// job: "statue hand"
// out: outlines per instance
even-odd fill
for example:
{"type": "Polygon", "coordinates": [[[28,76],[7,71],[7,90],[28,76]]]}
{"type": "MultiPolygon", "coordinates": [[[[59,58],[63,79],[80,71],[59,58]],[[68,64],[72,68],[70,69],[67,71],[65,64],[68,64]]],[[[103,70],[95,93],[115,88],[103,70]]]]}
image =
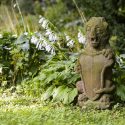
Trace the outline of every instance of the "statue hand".
{"type": "Polygon", "coordinates": [[[110,49],[103,49],[102,53],[108,60],[112,59],[114,55],[112,50],[110,49]]]}
{"type": "Polygon", "coordinates": [[[77,73],[81,73],[81,66],[79,65],[75,67],[75,70],[77,73]]]}

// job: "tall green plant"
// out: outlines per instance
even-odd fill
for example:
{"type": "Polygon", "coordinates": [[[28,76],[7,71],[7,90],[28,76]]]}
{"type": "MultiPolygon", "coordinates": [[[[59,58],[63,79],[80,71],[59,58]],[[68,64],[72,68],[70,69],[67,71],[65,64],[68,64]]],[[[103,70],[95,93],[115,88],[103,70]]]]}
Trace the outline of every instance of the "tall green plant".
{"type": "Polygon", "coordinates": [[[125,84],[124,86],[125,78],[125,54],[117,54],[116,57],[116,63],[114,71],[114,78],[113,76],[114,80],[115,84],[116,82],[116,93],[120,98],[122,101],[125,101],[125,84]]]}
{"type": "Polygon", "coordinates": [[[44,100],[48,100],[46,99],[52,98],[54,102],[55,101],[61,101],[66,104],[69,103],[71,103],[77,95],[77,91],[75,87],[75,84],[78,79],[79,79],[79,75],[76,74],[74,70],[74,68],[76,59],[77,58],[73,55],[69,57],[69,60],[58,60],[58,56],[55,57],[47,61],[45,65],[41,66],[41,71],[40,71],[38,76],[35,77],[29,81],[25,82],[25,85],[23,82],[23,87],[26,94],[31,95],[40,96],[42,93],[42,99],[44,100]],[[28,86],[30,90],[31,91],[27,91],[25,88],[25,86],[28,86]]]}

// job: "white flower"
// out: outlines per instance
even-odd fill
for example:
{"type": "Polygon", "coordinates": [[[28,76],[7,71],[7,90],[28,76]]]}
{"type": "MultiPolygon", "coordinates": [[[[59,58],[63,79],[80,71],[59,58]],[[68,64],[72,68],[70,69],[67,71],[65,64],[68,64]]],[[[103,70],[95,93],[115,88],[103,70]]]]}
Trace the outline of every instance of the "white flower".
{"type": "Polygon", "coordinates": [[[69,41],[71,39],[68,35],[64,35],[66,36],[66,40],[69,41]]]}
{"type": "Polygon", "coordinates": [[[48,27],[48,21],[44,20],[42,24],[42,27],[45,29],[49,28],[48,27]]]}
{"type": "Polygon", "coordinates": [[[58,38],[56,34],[53,33],[49,35],[49,40],[52,42],[54,42],[58,40],[58,38]]]}
{"type": "Polygon", "coordinates": [[[125,54],[120,54],[122,55],[116,56],[116,61],[121,68],[125,68],[124,64],[125,54]]]}
{"type": "Polygon", "coordinates": [[[70,35],[69,37],[66,33],[65,35],[67,43],[68,41],[67,46],[72,47],[73,47],[74,43],[74,42],[70,37],[70,35]]]}
{"type": "Polygon", "coordinates": [[[49,40],[52,41],[53,41],[53,35],[51,33],[49,36],[49,40]]]}
{"type": "Polygon", "coordinates": [[[42,50],[42,45],[43,44],[39,43],[38,50],[42,50]]]}
{"type": "Polygon", "coordinates": [[[42,43],[42,41],[38,41],[36,45],[36,48],[39,50],[44,50],[44,48],[42,47],[44,47],[42,43]]]}
{"type": "Polygon", "coordinates": [[[42,41],[44,40],[44,37],[41,35],[39,35],[39,40],[42,41]]]}
{"type": "Polygon", "coordinates": [[[72,47],[73,47],[74,43],[74,42],[70,37],[70,35],[69,37],[66,33],[65,35],[67,43],[68,41],[67,46],[72,47]]]}
{"type": "Polygon", "coordinates": [[[11,36],[14,38],[17,38],[17,34],[15,34],[11,36]]]}
{"type": "Polygon", "coordinates": [[[29,50],[29,42],[25,42],[27,43],[22,44],[22,48],[25,52],[26,49],[26,51],[29,50]]]}
{"type": "Polygon", "coordinates": [[[86,40],[85,35],[84,37],[80,31],[78,34],[78,39],[79,43],[84,44],[85,44],[86,40]]]}
{"type": "Polygon", "coordinates": [[[17,5],[18,4],[14,4],[13,8],[14,6],[14,9],[17,5]]]}
{"type": "Polygon", "coordinates": [[[39,21],[39,22],[44,29],[47,29],[48,27],[49,21],[43,17],[42,16],[40,20],[39,21]]]}
{"type": "Polygon", "coordinates": [[[11,50],[11,48],[9,48],[6,46],[2,47],[7,50],[11,50]]]}
{"type": "Polygon", "coordinates": [[[45,47],[48,45],[46,40],[43,40],[43,42],[42,46],[45,47]]]}
{"type": "Polygon", "coordinates": [[[72,41],[71,39],[67,44],[68,45],[66,46],[73,47],[74,43],[73,39],[72,41]]]}
{"type": "Polygon", "coordinates": [[[36,108],[36,105],[30,105],[29,108],[36,108]]]}
{"type": "Polygon", "coordinates": [[[3,37],[2,33],[1,35],[0,33],[0,39],[4,38],[3,37]]]}
{"type": "Polygon", "coordinates": [[[37,48],[39,47],[40,41],[38,41],[36,45],[36,49],[37,48]]]}
{"type": "Polygon", "coordinates": [[[32,36],[31,40],[31,44],[32,43],[36,45],[38,41],[38,38],[34,36],[32,36]]]}
{"type": "Polygon", "coordinates": [[[58,40],[59,39],[57,35],[55,34],[57,33],[52,32],[51,29],[47,29],[45,35],[48,36],[49,40],[49,41],[54,42],[58,40]]]}
{"type": "MultiPolygon", "coordinates": [[[[44,51],[48,52],[52,54],[55,54],[55,50],[51,44],[49,44],[49,41],[54,42],[58,39],[58,36],[54,33],[50,30],[52,29],[46,29],[46,33],[45,36],[39,33],[35,34],[38,36],[36,37],[37,36],[32,36],[31,39],[31,43],[34,43],[35,44],[37,49],[40,50],[46,50],[44,51]],[[48,37],[48,41],[47,39],[48,37]]],[[[42,18],[40,22],[42,23],[42,20],[44,23],[44,19],[43,21],[42,18]]]]}
{"type": "Polygon", "coordinates": [[[51,42],[55,41],[55,38],[53,34],[51,34],[49,35],[49,39],[51,42]]]}
{"type": "Polygon", "coordinates": [[[120,58],[124,58],[125,60],[125,54],[120,54],[120,58]]]}
{"type": "Polygon", "coordinates": [[[29,32],[24,32],[24,36],[25,34],[27,37],[28,33],[29,32]]]}
{"type": "Polygon", "coordinates": [[[48,36],[51,34],[52,34],[52,33],[51,29],[47,29],[45,35],[48,36]]]}
{"type": "Polygon", "coordinates": [[[0,67],[0,74],[2,74],[2,67],[0,67]]]}
{"type": "Polygon", "coordinates": [[[53,41],[51,42],[54,42],[60,39],[58,37],[56,34],[53,34],[53,41]]]}
{"type": "Polygon", "coordinates": [[[4,98],[8,97],[7,96],[6,92],[5,94],[4,92],[1,97],[4,98]]]}
{"type": "Polygon", "coordinates": [[[51,50],[51,54],[54,55],[55,55],[55,49],[53,47],[51,50]]]}
{"type": "Polygon", "coordinates": [[[40,17],[39,23],[43,23],[43,19],[44,20],[46,19],[44,17],[40,17]]]}
{"type": "Polygon", "coordinates": [[[49,45],[48,44],[45,48],[47,52],[51,52],[50,51],[52,47],[49,45]]]}

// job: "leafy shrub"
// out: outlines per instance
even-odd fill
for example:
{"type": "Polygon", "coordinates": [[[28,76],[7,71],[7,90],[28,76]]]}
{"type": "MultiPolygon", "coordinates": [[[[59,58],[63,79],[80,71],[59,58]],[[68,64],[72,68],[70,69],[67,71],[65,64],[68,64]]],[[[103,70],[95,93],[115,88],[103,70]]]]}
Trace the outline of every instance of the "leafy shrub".
{"type": "MultiPolygon", "coordinates": [[[[13,43],[8,44],[12,47],[9,51],[10,56],[10,60],[8,60],[9,65],[10,64],[8,72],[11,72],[10,85],[14,85],[14,86],[21,83],[21,86],[17,86],[16,91],[17,89],[17,93],[24,94],[32,96],[39,96],[43,93],[42,98],[45,100],[49,98],[49,97],[53,97],[53,100],[56,100],[61,101],[66,104],[71,103],[77,94],[77,90],[75,88],[75,83],[79,77],[74,71],[74,67],[76,59],[75,54],[76,49],[73,44],[79,44],[68,35],[64,33],[59,32],[59,31],[51,22],[47,20],[43,17],[41,17],[40,21],[39,21],[44,31],[40,32],[36,32],[32,34],[24,33],[19,36],[13,43]],[[60,93],[62,93],[62,96],[60,96],[60,93]]],[[[85,37],[80,33],[78,33],[82,35],[79,37],[85,37]]],[[[81,43],[85,41],[81,41],[82,39],[80,41],[81,43]]],[[[5,81],[8,82],[8,80],[5,81]]]]}
{"type": "Polygon", "coordinates": [[[3,34],[4,35],[0,34],[1,35],[0,42],[0,66],[1,70],[0,77],[1,75],[0,83],[1,85],[8,82],[9,84],[11,81],[11,76],[12,78],[11,73],[11,67],[12,69],[11,65],[11,61],[12,57],[10,53],[12,46],[12,45],[16,39],[16,36],[13,35],[9,33],[5,33],[3,34]]]}
{"type": "MultiPolygon", "coordinates": [[[[45,100],[50,98],[51,96],[52,98],[52,99],[57,101],[61,101],[66,104],[69,103],[70,103],[73,101],[77,94],[77,89],[76,91],[75,84],[78,79],[79,79],[79,75],[78,75],[74,72],[74,68],[76,59],[76,57],[72,56],[70,56],[69,60],[64,60],[58,61],[57,58],[52,59],[46,62],[46,64],[41,67],[41,71],[40,71],[38,76],[35,77],[29,81],[24,83],[24,89],[25,87],[26,83],[30,90],[30,95],[32,92],[32,96],[34,91],[36,93],[33,95],[37,96],[41,94],[42,91],[43,95],[42,93],[42,99],[45,100]]],[[[27,88],[26,91],[24,90],[26,93],[27,95],[27,88]]]]}
{"type": "Polygon", "coordinates": [[[44,62],[44,52],[42,52],[38,50],[36,50],[36,48],[34,45],[30,44],[30,36],[26,33],[22,34],[17,38],[11,34],[9,33],[5,33],[4,35],[3,33],[3,38],[0,39],[1,40],[1,44],[0,53],[1,53],[0,60],[0,65],[2,69],[2,81],[7,81],[8,85],[15,85],[19,83],[21,83],[21,81],[25,79],[30,78],[34,75],[36,74],[39,69],[39,66],[44,62]],[[41,61],[42,59],[43,61],[41,61]]]}
{"type": "MultiPolygon", "coordinates": [[[[50,21],[43,17],[41,17],[39,22],[42,27],[42,31],[33,33],[24,33],[20,35],[17,39],[12,37],[9,33],[6,40],[6,37],[1,38],[1,48],[0,52],[3,53],[3,47],[6,51],[0,58],[3,59],[7,56],[6,60],[3,62],[1,61],[2,68],[5,69],[5,64],[7,67],[7,73],[2,74],[2,78],[1,82],[5,88],[9,81],[10,85],[14,85],[18,84],[15,91],[19,94],[24,94],[30,96],[40,96],[44,100],[51,99],[54,101],[60,101],[64,103],[64,104],[68,104],[72,102],[77,95],[77,91],[75,87],[75,84],[79,77],[74,71],[75,62],[77,58],[77,53],[81,48],[81,43],[85,45],[85,38],[81,31],[78,32],[78,38],[74,37],[69,33],[60,32],[50,21]],[[14,42],[9,42],[12,40],[14,42]]],[[[124,80],[124,56],[118,55],[117,58],[118,58],[116,68],[115,66],[114,80],[117,84],[117,93],[124,101],[124,94],[125,88],[122,83],[124,80]],[[117,74],[122,73],[119,75],[117,74]]]]}

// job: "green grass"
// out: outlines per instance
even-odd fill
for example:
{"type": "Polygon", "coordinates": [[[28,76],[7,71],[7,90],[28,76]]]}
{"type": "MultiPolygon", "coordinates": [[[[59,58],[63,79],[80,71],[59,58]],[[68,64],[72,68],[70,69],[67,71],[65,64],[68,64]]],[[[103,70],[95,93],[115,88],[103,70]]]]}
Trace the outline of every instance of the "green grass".
{"type": "Polygon", "coordinates": [[[76,106],[64,106],[63,104],[59,103],[47,103],[43,102],[39,99],[32,98],[28,97],[22,97],[18,98],[0,98],[0,125],[124,125],[125,123],[125,108],[117,105],[111,110],[106,110],[100,111],[102,110],[97,110],[89,108],[86,108],[82,109],[76,106]]]}

